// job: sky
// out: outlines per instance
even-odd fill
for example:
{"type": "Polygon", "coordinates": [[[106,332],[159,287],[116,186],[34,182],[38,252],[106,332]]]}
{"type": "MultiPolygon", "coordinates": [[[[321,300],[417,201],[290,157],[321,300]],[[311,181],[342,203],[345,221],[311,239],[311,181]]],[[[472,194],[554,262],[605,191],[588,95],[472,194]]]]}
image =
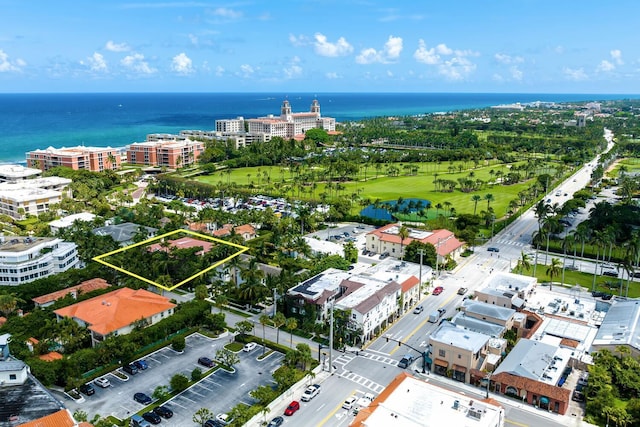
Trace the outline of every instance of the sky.
{"type": "Polygon", "coordinates": [[[110,0],[106,1],[50,0],[0,0],[0,93],[91,92],[441,92],[640,94],[640,46],[636,35],[640,4],[637,0],[552,0],[393,0],[280,0],[216,1],[110,0]]]}

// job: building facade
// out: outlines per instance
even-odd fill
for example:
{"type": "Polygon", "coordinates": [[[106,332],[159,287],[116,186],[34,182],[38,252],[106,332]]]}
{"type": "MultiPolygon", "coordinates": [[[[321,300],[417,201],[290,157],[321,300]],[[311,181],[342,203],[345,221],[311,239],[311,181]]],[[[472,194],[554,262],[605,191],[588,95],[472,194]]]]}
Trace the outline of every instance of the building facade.
{"type": "Polygon", "coordinates": [[[400,232],[402,225],[398,223],[386,225],[368,233],[366,237],[366,249],[375,253],[387,253],[391,256],[398,258],[402,258],[407,245],[414,241],[418,241],[422,243],[430,243],[435,247],[439,264],[446,262],[446,257],[457,258],[463,249],[464,243],[458,240],[451,231],[443,229],[429,231],[407,227],[408,235],[405,239],[401,239],[400,232]]]}
{"type": "Polygon", "coordinates": [[[195,141],[183,136],[171,135],[160,135],[155,134],[147,136],[147,141],[138,143],[134,143],[126,147],[127,161],[132,164],[159,167],[165,167],[173,169],[192,165],[196,163],[200,155],[204,150],[204,143],[200,141],[195,141]]]}
{"type": "Polygon", "coordinates": [[[8,239],[0,236],[0,284],[14,286],[30,282],[37,279],[62,272],[78,266],[79,262],[76,243],[66,242],[57,238],[25,237],[8,239]]]}
{"type": "Polygon", "coordinates": [[[23,219],[28,215],[36,216],[49,210],[50,205],[57,204],[65,197],[71,197],[71,190],[68,185],[73,181],[66,178],[52,176],[52,177],[28,179],[11,182],[0,182],[0,214],[4,214],[10,216],[15,219],[23,219]]]}
{"type": "Polygon", "coordinates": [[[121,162],[121,156],[118,149],[109,147],[104,148],[100,147],[88,147],[79,146],[67,148],[58,148],[50,147],[44,150],[40,149],[32,151],[27,153],[27,165],[45,171],[58,166],[68,167],[75,170],[83,169],[98,172],[106,170],[116,170],[120,168],[121,162]]]}

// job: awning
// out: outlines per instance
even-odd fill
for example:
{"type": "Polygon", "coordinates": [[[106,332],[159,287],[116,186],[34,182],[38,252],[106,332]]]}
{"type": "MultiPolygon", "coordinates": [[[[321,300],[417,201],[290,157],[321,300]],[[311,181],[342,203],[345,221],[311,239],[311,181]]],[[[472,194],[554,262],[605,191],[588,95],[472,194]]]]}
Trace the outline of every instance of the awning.
{"type": "Polygon", "coordinates": [[[549,400],[548,398],[543,396],[544,397],[540,397],[540,403],[543,404],[549,404],[549,400]]]}
{"type": "Polygon", "coordinates": [[[424,356],[425,362],[425,363],[432,364],[433,362],[431,358],[427,355],[424,356]]]}
{"type": "Polygon", "coordinates": [[[454,364],[453,366],[453,370],[458,372],[462,372],[466,373],[467,369],[466,367],[454,364]]]}
{"type": "Polygon", "coordinates": [[[446,368],[448,368],[449,363],[447,361],[440,359],[435,359],[435,364],[436,366],[440,366],[446,368]]]}

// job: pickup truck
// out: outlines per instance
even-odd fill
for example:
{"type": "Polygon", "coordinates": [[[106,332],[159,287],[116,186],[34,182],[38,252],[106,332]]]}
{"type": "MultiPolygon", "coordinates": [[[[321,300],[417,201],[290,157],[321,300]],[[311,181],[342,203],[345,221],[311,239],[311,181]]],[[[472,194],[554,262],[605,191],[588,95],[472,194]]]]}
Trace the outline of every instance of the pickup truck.
{"type": "Polygon", "coordinates": [[[440,308],[436,311],[432,312],[429,316],[428,321],[432,323],[437,323],[440,318],[446,313],[446,309],[442,308],[440,308]]]}

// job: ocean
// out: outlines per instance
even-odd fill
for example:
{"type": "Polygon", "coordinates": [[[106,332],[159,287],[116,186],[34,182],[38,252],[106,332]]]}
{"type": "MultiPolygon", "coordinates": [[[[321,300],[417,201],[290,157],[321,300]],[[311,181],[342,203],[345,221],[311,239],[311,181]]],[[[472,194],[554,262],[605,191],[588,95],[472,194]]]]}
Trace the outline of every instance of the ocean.
{"type": "Polygon", "coordinates": [[[248,93],[101,93],[97,94],[0,94],[0,163],[24,163],[28,151],[52,147],[56,148],[78,146],[123,147],[134,142],[142,142],[149,133],[176,133],[185,129],[211,130],[215,128],[215,120],[239,117],[252,118],[270,114],[279,115],[283,100],[288,99],[294,112],[309,111],[312,100],[318,99],[323,116],[334,117],[339,122],[384,116],[417,114],[471,109],[518,102],[524,103],[538,101],[563,102],[638,98],[640,95],[526,94],[438,93],[304,93],[296,94],[248,93]]]}

